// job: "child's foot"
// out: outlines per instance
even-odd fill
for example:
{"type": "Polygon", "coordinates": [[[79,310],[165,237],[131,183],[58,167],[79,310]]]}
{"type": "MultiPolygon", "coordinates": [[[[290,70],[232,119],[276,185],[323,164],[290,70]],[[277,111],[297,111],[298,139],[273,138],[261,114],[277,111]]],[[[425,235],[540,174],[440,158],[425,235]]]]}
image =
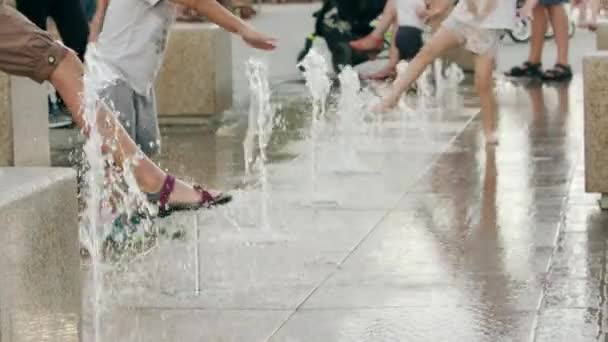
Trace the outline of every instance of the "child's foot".
{"type": "Polygon", "coordinates": [[[394,98],[391,96],[389,96],[384,98],[379,102],[373,105],[370,109],[373,113],[376,113],[381,114],[390,112],[392,110],[396,107],[398,100],[398,98],[394,98]]]}
{"type": "Polygon", "coordinates": [[[397,75],[396,74],[395,68],[385,68],[381,70],[371,74],[365,75],[364,74],[363,79],[370,80],[379,81],[383,81],[387,79],[393,78],[397,75]]]}
{"type": "Polygon", "coordinates": [[[382,37],[377,37],[372,34],[370,34],[362,38],[352,41],[349,43],[352,48],[358,51],[379,51],[383,49],[384,45],[384,41],[382,37]]]}
{"type": "Polygon", "coordinates": [[[183,182],[170,175],[167,175],[161,187],[158,191],[152,193],[148,193],[149,200],[159,205],[159,216],[169,216],[173,211],[182,211],[195,210],[213,207],[226,204],[232,200],[231,195],[212,190],[204,189],[200,186],[196,185],[190,185],[183,182]]]}

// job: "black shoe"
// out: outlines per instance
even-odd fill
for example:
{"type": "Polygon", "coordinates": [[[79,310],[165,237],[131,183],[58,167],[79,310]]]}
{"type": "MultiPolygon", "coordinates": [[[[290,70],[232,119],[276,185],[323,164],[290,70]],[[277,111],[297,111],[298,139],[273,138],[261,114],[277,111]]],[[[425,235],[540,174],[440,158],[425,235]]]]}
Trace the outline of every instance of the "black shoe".
{"type": "Polygon", "coordinates": [[[539,63],[535,63],[525,62],[520,66],[516,66],[504,74],[508,77],[512,77],[516,78],[523,77],[534,78],[538,78],[538,79],[542,78],[542,65],[539,63]]]}

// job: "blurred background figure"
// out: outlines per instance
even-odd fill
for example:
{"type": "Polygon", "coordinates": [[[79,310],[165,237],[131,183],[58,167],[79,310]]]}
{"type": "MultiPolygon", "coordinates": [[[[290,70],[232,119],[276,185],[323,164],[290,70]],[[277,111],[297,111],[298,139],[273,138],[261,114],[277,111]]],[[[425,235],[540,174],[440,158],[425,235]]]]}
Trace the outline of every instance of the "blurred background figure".
{"type": "MultiPolygon", "coordinates": [[[[76,52],[81,60],[84,60],[89,33],[89,28],[81,0],[16,0],[16,5],[17,9],[36,25],[42,29],[47,30],[48,18],[52,18],[56,28],[64,44],[68,47],[76,52]]],[[[49,96],[49,122],[51,128],[63,127],[72,125],[71,116],[67,114],[67,110],[59,95],[49,96]]],[[[96,0],[85,0],[88,6],[96,0]]]]}

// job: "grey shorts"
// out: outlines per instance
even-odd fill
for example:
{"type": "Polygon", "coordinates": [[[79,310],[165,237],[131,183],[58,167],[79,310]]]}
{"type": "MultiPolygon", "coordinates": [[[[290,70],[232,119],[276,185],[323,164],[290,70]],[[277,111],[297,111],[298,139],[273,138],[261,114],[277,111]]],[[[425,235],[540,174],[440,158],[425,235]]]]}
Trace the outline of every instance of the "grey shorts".
{"type": "Polygon", "coordinates": [[[442,27],[448,30],[457,36],[460,42],[464,47],[467,50],[477,55],[490,55],[495,56],[501,41],[501,37],[505,30],[497,29],[488,29],[476,27],[450,16],[442,23],[442,27]]]}
{"type": "Polygon", "coordinates": [[[143,96],[134,91],[126,82],[119,80],[117,83],[105,89],[101,95],[108,100],[110,104],[117,113],[121,123],[130,136],[147,156],[152,156],[160,153],[160,137],[155,96],[153,89],[150,96],[143,96]]]}

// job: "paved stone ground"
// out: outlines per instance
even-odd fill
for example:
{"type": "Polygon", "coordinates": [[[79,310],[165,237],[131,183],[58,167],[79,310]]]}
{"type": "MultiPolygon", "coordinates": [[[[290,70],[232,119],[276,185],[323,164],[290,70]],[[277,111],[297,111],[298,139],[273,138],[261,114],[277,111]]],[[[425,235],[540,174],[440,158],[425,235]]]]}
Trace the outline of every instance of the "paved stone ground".
{"type": "MultiPolygon", "coordinates": [[[[282,38],[281,50],[268,57],[275,94],[296,94],[279,113],[286,127],[273,133],[269,149],[268,191],[260,191],[259,174],[245,174],[243,147],[246,125],[230,120],[219,128],[174,128],[163,131],[164,152],[159,161],[171,171],[221,188],[238,188],[235,203],[223,209],[168,218],[157,223],[162,229],[185,231],[185,237],[177,241],[162,240],[157,248],[109,273],[104,281],[101,341],[559,341],[606,341],[605,262],[608,215],[597,210],[597,195],[584,193],[581,75],[569,87],[499,84],[501,145],[489,151],[482,144],[475,100],[467,86],[460,89],[465,105],[406,116],[392,115],[361,122],[346,132],[330,124],[317,142],[317,170],[312,180],[308,108],[302,98],[304,92],[291,63],[311,22],[305,22],[314,7],[297,5],[286,7],[267,7],[254,22],[282,38]]],[[[235,41],[237,115],[246,104],[246,83],[240,66],[249,54],[235,41]]],[[[504,49],[499,68],[525,57],[525,48],[508,44],[504,49]]],[[[583,33],[574,40],[575,69],[580,70],[580,54],[591,46],[592,36],[583,33]]],[[[84,341],[92,341],[93,307],[85,300],[84,341]]],[[[93,284],[87,276],[85,299],[92,298],[93,284]]]]}
{"type": "MultiPolygon", "coordinates": [[[[346,135],[350,146],[344,151],[333,140],[320,139],[315,188],[320,189],[315,201],[311,200],[310,160],[306,121],[286,117],[288,129],[273,136],[270,150],[269,189],[265,195],[244,172],[241,133],[217,136],[194,130],[168,132],[162,163],[179,173],[222,187],[240,187],[235,203],[227,208],[197,215],[176,215],[157,224],[170,231],[182,229],[187,235],[182,241],[164,241],[147,255],[129,262],[126,268],[110,273],[105,284],[102,341],[589,341],[604,340],[605,244],[608,216],[597,209],[596,196],[583,193],[582,124],[580,78],[568,88],[502,85],[499,90],[501,111],[499,148],[487,151],[481,143],[479,122],[474,109],[443,110],[440,116],[407,118],[387,116],[380,122],[363,125],[364,131],[346,135]],[[346,151],[355,151],[355,163],[342,159],[346,151]],[[192,153],[196,146],[204,146],[204,154],[192,153]]],[[[84,327],[91,327],[90,315],[84,327]]]]}

